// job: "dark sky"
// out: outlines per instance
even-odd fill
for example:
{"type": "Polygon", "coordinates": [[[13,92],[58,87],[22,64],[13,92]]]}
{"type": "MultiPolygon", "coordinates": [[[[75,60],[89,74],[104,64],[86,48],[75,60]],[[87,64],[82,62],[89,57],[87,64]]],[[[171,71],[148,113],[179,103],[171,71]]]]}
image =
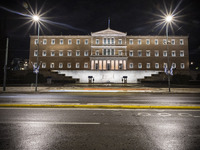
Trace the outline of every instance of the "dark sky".
{"type": "MultiPolygon", "coordinates": [[[[169,35],[189,35],[189,39],[190,61],[200,60],[200,13],[199,0],[23,0],[0,0],[0,17],[1,21],[0,26],[1,32],[1,46],[4,37],[8,36],[10,38],[9,51],[9,58],[19,57],[28,58],[29,54],[29,35],[33,35],[36,34],[36,30],[34,26],[31,27],[31,23],[24,25],[26,23],[30,20],[25,17],[18,14],[12,13],[1,8],[4,7],[25,14],[29,14],[27,10],[24,8],[24,4],[29,3],[34,11],[36,8],[41,9],[42,13],[46,12],[42,17],[46,20],[53,21],[50,23],[45,23],[48,30],[43,27],[41,35],[83,35],[102,30],[107,28],[108,19],[110,16],[111,24],[111,28],[120,31],[125,32],[129,35],[158,35],[161,27],[154,29],[156,25],[154,21],[160,18],[154,14],[161,14],[160,9],[164,11],[164,2],[168,8],[172,5],[172,10],[181,2],[176,12],[182,11],[178,15],[181,22],[177,22],[178,27],[174,27],[174,33],[170,30],[169,35]]],[[[165,35],[165,30],[159,34],[161,35],[165,35]]],[[[29,11],[30,7],[28,7],[29,11]]]]}

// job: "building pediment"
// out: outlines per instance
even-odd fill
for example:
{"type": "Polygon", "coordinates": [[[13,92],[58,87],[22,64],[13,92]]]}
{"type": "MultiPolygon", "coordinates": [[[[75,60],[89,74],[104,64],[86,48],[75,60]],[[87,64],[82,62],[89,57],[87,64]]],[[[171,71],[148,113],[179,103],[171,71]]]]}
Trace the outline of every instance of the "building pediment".
{"type": "Polygon", "coordinates": [[[99,31],[97,32],[91,33],[92,36],[125,36],[128,34],[123,32],[122,32],[110,29],[109,27],[108,29],[99,31]]]}

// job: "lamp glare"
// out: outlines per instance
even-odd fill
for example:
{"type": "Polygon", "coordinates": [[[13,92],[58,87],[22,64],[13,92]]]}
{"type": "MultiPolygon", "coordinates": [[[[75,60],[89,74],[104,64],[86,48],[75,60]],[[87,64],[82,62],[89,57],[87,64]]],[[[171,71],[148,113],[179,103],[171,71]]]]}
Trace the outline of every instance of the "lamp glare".
{"type": "Polygon", "coordinates": [[[166,17],[166,22],[168,22],[168,23],[172,21],[173,17],[174,16],[169,15],[167,16],[166,17]]]}

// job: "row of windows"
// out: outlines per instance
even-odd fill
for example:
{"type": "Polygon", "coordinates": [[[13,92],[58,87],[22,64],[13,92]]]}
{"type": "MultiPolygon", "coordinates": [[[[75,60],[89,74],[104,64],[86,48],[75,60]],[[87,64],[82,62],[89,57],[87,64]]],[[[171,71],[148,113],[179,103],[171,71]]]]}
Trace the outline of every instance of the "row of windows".
{"type": "MultiPolygon", "coordinates": [[[[137,65],[139,69],[142,69],[144,67],[142,63],[138,63],[137,65]]],[[[149,69],[151,68],[151,63],[146,63],[146,68],[149,69]]],[[[183,69],[185,68],[185,64],[184,63],[180,63],[180,68],[183,69]]],[[[159,63],[155,63],[155,67],[156,69],[160,69],[159,63]]],[[[78,62],[79,63],[75,63],[75,68],[80,68],[80,63],[78,62]]],[[[134,63],[129,63],[129,68],[134,68],[134,63]]],[[[54,63],[50,63],[50,68],[55,68],[55,64],[54,63]]],[[[46,64],[47,63],[43,62],[41,67],[44,68],[46,68],[46,64]]],[[[71,63],[67,63],[67,68],[71,68],[72,67],[71,63]]],[[[59,63],[59,67],[60,69],[63,68],[63,63],[59,63]]],[[[88,63],[86,63],[88,62],[84,63],[84,68],[88,68],[88,63]]],[[[176,63],[172,63],[172,67],[175,68],[176,68],[176,63]]],[[[163,66],[163,68],[167,67],[167,63],[164,63],[163,66]]],[[[37,66],[37,63],[34,63],[35,67],[37,66]]]]}
{"type": "MultiPolygon", "coordinates": [[[[155,63],[154,66],[156,69],[161,69],[159,65],[159,63],[155,63]]],[[[149,69],[151,68],[151,63],[146,63],[146,68],[149,69]]],[[[185,68],[185,64],[184,63],[180,63],[180,68],[183,69],[185,68]]],[[[143,68],[143,67],[142,63],[138,63],[138,67],[139,69],[143,68]]],[[[129,66],[129,68],[134,68],[134,64],[132,63],[130,63],[129,66]]],[[[176,68],[176,63],[172,63],[172,68],[176,68]]],[[[164,63],[163,66],[163,68],[167,67],[167,63],[164,63]]]]}
{"type": "MultiPolygon", "coordinates": [[[[55,68],[55,63],[50,63],[50,68],[55,68]]],[[[44,61],[41,65],[42,68],[46,68],[46,64],[44,61]]],[[[76,63],[75,66],[75,68],[80,68],[80,63],[76,63]]],[[[59,63],[58,67],[61,69],[62,67],[63,69],[63,63],[59,63]]],[[[71,63],[67,63],[67,68],[71,68],[72,67],[71,63]]],[[[88,63],[84,63],[84,68],[88,68],[88,63]]],[[[37,65],[37,63],[34,63],[35,68],[37,65]]]]}
{"type": "MultiPolygon", "coordinates": [[[[103,55],[108,56],[114,56],[115,54],[115,50],[113,49],[103,49],[103,55]]],[[[146,50],[146,56],[149,57],[152,55],[153,56],[151,51],[150,50],[146,50]]],[[[157,50],[154,51],[154,56],[157,57],[161,56],[160,55],[159,51],[157,50]]],[[[175,50],[170,52],[172,57],[176,57],[177,54],[175,50]]],[[[137,56],[142,57],[142,50],[138,50],[137,52],[137,56]]],[[[184,57],[184,50],[180,50],[179,55],[180,57],[184,57]]],[[[119,56],[123,56],[123,52],[122,50],[118,50],[118,54],[119,56]]],[[[72,51],[70,50],[67,51],[67,56],[72,56],[72,51]]],[[[132,50],[129,51],[129,56],[134,56],[134,51],[132,50]]],[[[47,54],[46,50],[43,50],[42,52],[42,56],[47,56],[47,54]]],[[[76,50],[76,56],[80,56],[81,55],[80,50],[76,50]]],[[[99,50],[95,50],[95,54],[96,56],[100,55],[99,50]]],[[[89,54],[88,50],[86,51],[84,51],[84,56],[88,56],[89,54]]],[[[55,56],[55,51],[51,51],[50,54],[50,56],[55,56]]],[[[37,56],[38,55],[38,51],[36,49],[34,52],[34,56],[37,56]]],[[[163,56],[166,57],[168,53],[166,52],[168,51],[163,51],[163,56]]],[[[61,49],[59,52],[59,56],[63,56],[63,52],[61,49]]]]}
{"type": "MultiPolygon", "coordinates": [[[[156,57],[159,57],[160,55],[159,51],[157,50],[154,51],[154,52],[149,51],[151,50],[146,50],[146,56],[148,57],[152,56],[152,53],[154,53],[155,58],[156,57]]],[[[171,55],[172,57],[176,57],[177,54],[175,50],[173,51],[171,51],[171,55]]],[[[180,50],[179,55],[180,57],[184,57],[184,50],[180,50]]],[[[142,50],[138,50],[137,52],[137,56],[141,57],[142,55],[142,50]]],[[[162,56],[167,57],[168,52],[167,51],[163,51],[162,56]]],[[[129,51],[129,56],[134,56],[134,51],[132,50],[129,51]]]]}
{"type": "MultiPolygon", "coordinates": [[[[112,45],[116,44],[115,41],[115,39],[113,38],[103,38],[103,44],[112,44],[112,45]]],[[[168,44],[175,45],[175,39],[171,39],[171,41],[168,41],[168,44]]],[[[138,45],[141,45],[142,44],[142,40],[140,39],[138,39],[136,40],[138,45]]],[[[154,43],[155,45],[159,45],[159,41],[158,39],[154,39],[154,43]]],[[[180,45],[184,45],[184,41],[183,39],[179,39],[179,43],[180,45]]],[[[132,45],[134,44],[134,40],[133,39],[129,39],[129,44],[132,45]]],[[[64,39],[60,39],[59,42],[60,45],[63,45],[64,43],[64,39]]],[[[84,39],[84,44],[87,45],[88,45],[89,42],[88,39],[84,39]]],[[[118,39],[118,44],[121,45],[122,45],[123,42],[122,39],[118,39]]],[[[45,45],[47,44],[47,39],[43,39],[42,44],[45,45]]],[[[76,43],[77,45],[81,44],[81,43],[80,39],[76,39],[76,43]]],[[[150,42],[150,39],[146,39],[146,44],[148,45],[152,44],[150,42]]],[[[51,39],[51,45],[55,45],[55,39],[51,39]]],[[[68,45],[71,45],[72,43],[72,39],[68,39],[68,45]]],[[[167,39],[163,39],[163,45],[166,45],[167,43],[167,39]]],[[[100,44],[99,39],[96,39],[95,42],[95,44],[100,44]]],[[[35,44],[38,44],[38,39],[35,39],[35,44]]]]}

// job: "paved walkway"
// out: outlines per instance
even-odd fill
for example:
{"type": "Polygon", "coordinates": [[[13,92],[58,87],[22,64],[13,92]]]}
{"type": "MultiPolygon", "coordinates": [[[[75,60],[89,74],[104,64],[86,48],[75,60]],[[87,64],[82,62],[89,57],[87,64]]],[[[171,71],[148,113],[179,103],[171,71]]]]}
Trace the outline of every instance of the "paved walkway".
{"type": "MultiPolygon", "coordinates": [[[[168,88],[161,88],[143,87],[38,87],[38,92],[41,93],[54,93],[65,92],[127,92],[132,93],[130,92],[137,93],[169,93],[169,90],[168,88]]],[[[18,86],[20,87],[6,87],[6,93],[34,93],[35,91],[35,87],[22,87],[18,86]]],[[[170,93],[200,93],[200,88],[171,88],[171,92],[170,93]]],[[[0,89],[0,93],[4,93],[2,86],[0,89]]]]}

